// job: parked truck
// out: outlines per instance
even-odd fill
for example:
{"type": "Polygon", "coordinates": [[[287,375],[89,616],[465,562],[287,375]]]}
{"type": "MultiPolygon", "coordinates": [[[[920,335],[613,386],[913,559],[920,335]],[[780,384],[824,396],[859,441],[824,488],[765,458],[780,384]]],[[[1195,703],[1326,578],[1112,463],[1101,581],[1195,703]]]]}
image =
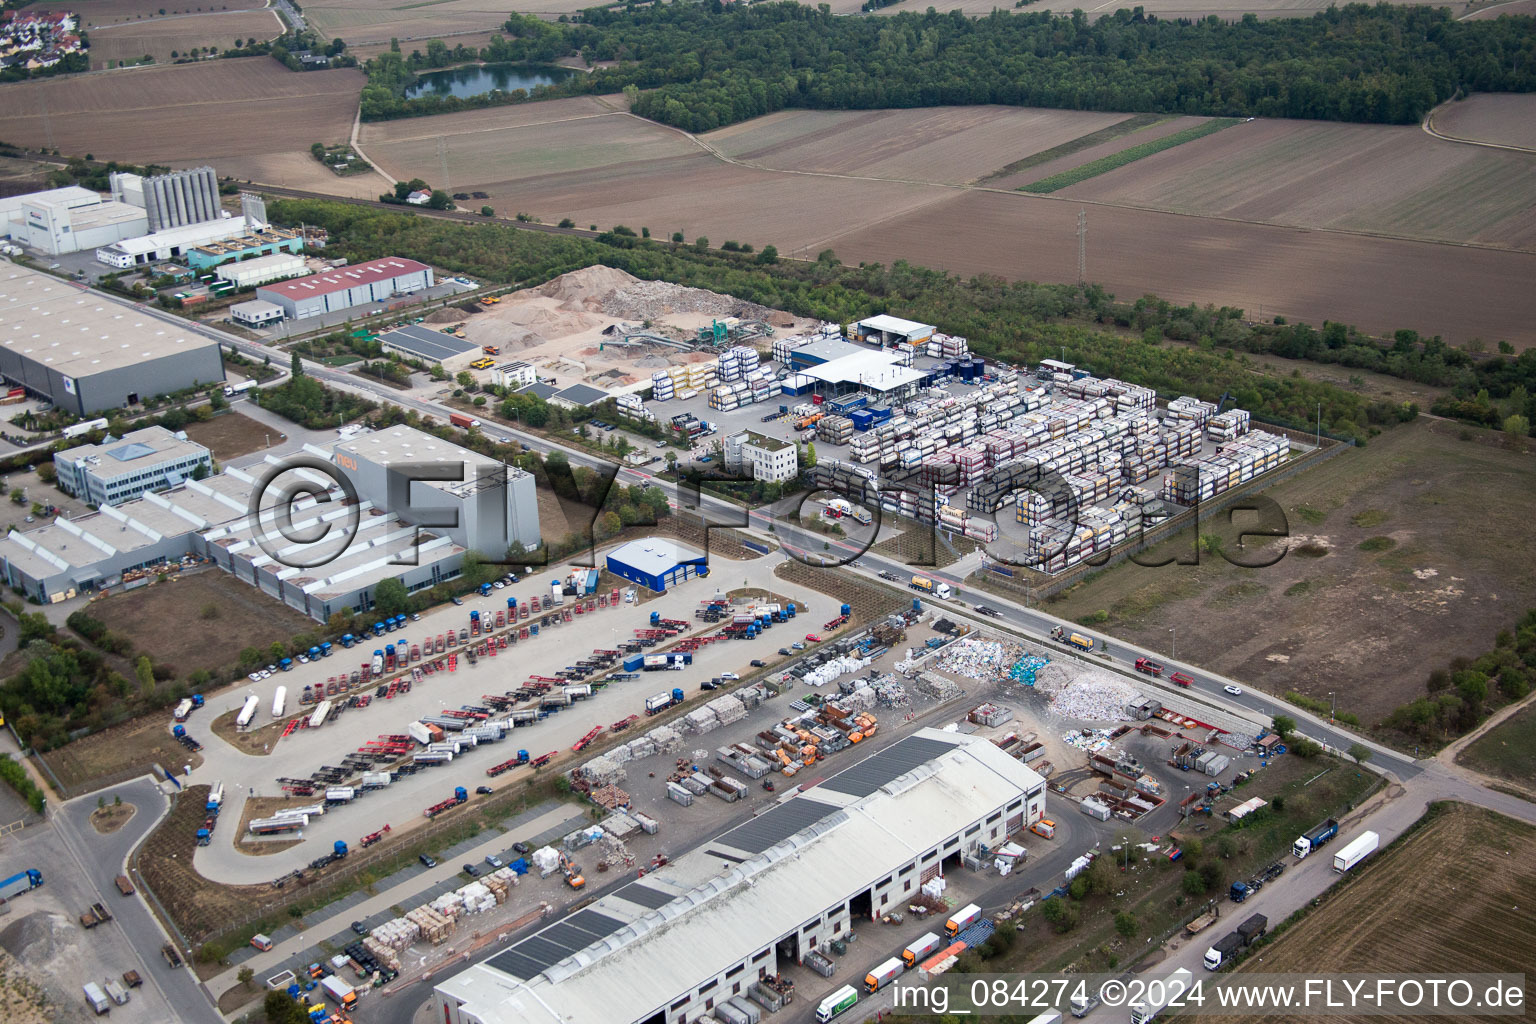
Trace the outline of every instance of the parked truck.
{"type": "Polygon", "coordinates": [[[1348,871],[1378,849],[1379,837],[1375,831],[1366,831],[1334,855],[1333,869],[1341,873],[1348,871]]]}
{"type": "Polygon", "coordinates": [[[355,989],[348,983],[332,973],[321,980],[320,986],[341,1008],[349,1010],[355,1006],[357,1001],[357,994],[355,989]]]}
{"type": "Polygon", "coordinates": [[[901,958],[908,969],[914,968],[917,964],[939,950],[946,942],[936,933],[928,932],[918,938],[904,948],[901,953],[901,958]]]}
{"type": "Polygon", "coordinates": [[[870,994],[876,993],[900,976],[904,969],[903,960],[896,958],[890,958],[872,969],[866,976],[864,980],[865,991],[870,994]]]}
{"type": "Polygon", "coordinates": [[[851,986],[843,986],[824,999],[818,1006],[815,1012],[816,1020],[821,1024],[825,1024],[854,1006],[858,999],[858,992],[851,986]]]}
{"type": "Polygon", "coordinates": [[[1069,633],[1062,627],[1057,626],[1050,633],[1052,638],[1073,648],[1087,652],[1093,652],[1096,643],[1092,638],[1074,632],[1069,633]]]}
{"type": "Polygon", "coordinates": [[[243,729],[250,725],[254,718],[259,705],[259,698],[253,694],[246,698],[236,720],[237,728],[243,729]]]}
{"type": "Polygon", "coordinates": [[[668,693],[663,693],[647,698],[645,704],[645,711],[647,715],[654,715],[669,708],[683,703],[685,699],[684,691],[680,688],[675,688],[668,693]]]}
{"type": "Polygon", "coordinates": [[[449,420],[452,425],[464,428],[477,428],[481,426],[481,422],[477,419],[464,414],[455,412],[449,414],[449,420]]]}
{"type": "Polygon", "coordinates": [[[1129,1017],[1131,1024],[1149,1024],[1158,1018],[1170,1004],[1176,1001],[1182,1002],[1188,995],[1193,984],[1193,976],[1189,970],[1181,968],[1176,970],[1166,979],[1162,979],[1162,991],[1157,994],[1155,982],[1148,985],[1148,993],[1158,995],[1157,999],[1134,1002],[1130,1008],[1129,1017]]]}
{"type": "Polygon", "coordinates": [[[1237,953],[1247,948],[1267,933],[1267,917],[1262,914],[1253,914],[1233,931],[1208,948],[1204,957],[1204,967],[1210,971],[1215,971],[1226,965],[1237,953]]]}
{"type": "Polygon", "coordinates": [[[28,869],[5,879],[0,881],[0,898],[8,901],[19,894],[41,886],[44,880],[40,872],[35,869],[28,869]]]}
{"type": "Polygon", "coordinates": [[[130,896],[135,893],[135,889],[128,877],[125,875],[117,875],[115,881],[116,886],[121,894],[125,896],[130,896]]]}
{"type": "Polygon", "coordinates": [[[111,1002],[100,986],[93,982],[83,985],[84,999],[94,1012],[98,1016],[110,1013],[111,1002]]]}
{"type": "Polygon", "coordinates": [[[1292,851],[1294,856],[1298,859],[1304,859],[1314,850],[1323,845],[1335,837],[1340,829],[1337,820],[1331,818],[1309,830],[1293,842],[1292,851]]]}
{"type": "Polygon", "coordinates": [[[956,937],[961,931],[980,920],[982,913],[981,908],[974,904],[969,904],[958,911],[945,922],[945,932],[952,938],[956,937]]]}
{"type": "Polygon", "coordinates": [[[1216,971],[1228,962],[1243,948],[1244,944],[1242,937],[1238,932],[1234,931],[1224,936],[1208,948],[1204,956],[1204,967],[1209,971],[1216,971]]]}

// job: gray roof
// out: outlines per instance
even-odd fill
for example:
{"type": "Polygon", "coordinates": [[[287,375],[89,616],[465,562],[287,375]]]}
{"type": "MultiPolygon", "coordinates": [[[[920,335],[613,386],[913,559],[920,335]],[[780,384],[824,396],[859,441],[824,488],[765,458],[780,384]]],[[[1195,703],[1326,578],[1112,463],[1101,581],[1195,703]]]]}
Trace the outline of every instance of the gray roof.
{"type": "Polygon", "coordinates": [[[555,398],[582,406],[588,406],[604,400],[609,397],[608,393],[600,389],[583,384],[577,384],[560,391],[554,395],[555,398]]]}
{"type": "Polygon", "coordinates": [[[519,394],[531,395],[546,401],[558,392],[559,389],[553,385],[538,382],[516,392],[519,394]]]}
{"type": "Polygon", "coordinates": [[[429,330],[416,325],[406,325],[381,335],[378,340],[383,345],[396,347],[429,362],[438,362],[479,350],[478,346],[466,340],[436,331],[429,330]]]}

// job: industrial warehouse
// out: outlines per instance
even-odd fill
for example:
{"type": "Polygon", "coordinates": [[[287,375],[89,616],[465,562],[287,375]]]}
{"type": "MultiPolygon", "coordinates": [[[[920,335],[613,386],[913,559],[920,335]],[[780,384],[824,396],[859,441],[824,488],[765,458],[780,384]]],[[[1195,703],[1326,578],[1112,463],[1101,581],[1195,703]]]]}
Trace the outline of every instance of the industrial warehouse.
{"type": "Polygon", "coordinates": [[[1039,820],[1044,811],[1045,780],[988,740],[925,728],[723,834],[675,861],[607,895],[435,987],[434,1018],[452,1024],[675,1024],[698,1020],[763,977],[779,973],[781,960],[799,962],[911,896],[924,882],[1039,820]]]}
{"type": "Polygon", "coordinates": [[[372,304],[391,307],[398,299],[433,287],[434,277],[432,268],[413,260],[394,257],[386,257],[309,276],[257,288],[256,299],[280,306],[287,319],[298,320],[372,304]]]}
{"type": "MultiPolygon", "coordinates": [[[[293,503],[290,523],[283,520],[287,506],[268,479],[302,479],[321,492],[335,483],[315,468],[285,469],[286,461],[274,458],[251,470],[230,469],[204,479],[183,479],[178,486],[72,519],[58,519],[37,529],[0,538],[0,566],[9,585],[42,604],[55,603],[88,592],[147,583],[158,571],[186,560],[207,560],[322,623],[340,610],[365,611],[373,607],[373,590],[382,579],[399,578],[412,593],[458,577],[467,549],[499,557],[514,539],[533,549],[540,543],[533,477],[411,428],[396,427],[357,436],[328,449],[306,446],[305,454],[343,470],[359,494],[353,520],[335,502],[303,497],[293,503]],[[467,481],[406,481],[414,466],[469,474],[467,481]],[[321,557],[300,539],[308,530],[341,537],[321,557]],[[423,488],[432,488],[434,501],[418,500],[423,488]]],[[[111,458],[114,451],[133,456],[139,445],[124,439],[97,446],[111,458]]]]}
{"type": "Polygon", "coordinates": [[[147,398],[224,380],[222,350],[215,341],[193,333],[171,319],[161,319],[137,305],[69,284],[47,273],[14,264],[0,265],[0,373],[11,382],[77,416],[139,403],[147,398]]]}
{"type": "Polygon", "coordinates": [[[648,538],[625,543],[608,553],[606,565],[610,573],[641,585],[654,592],[660,593],[694,575],[707,576],[709,572],[706,555],[670,540],[661,538],[648,538]]]}

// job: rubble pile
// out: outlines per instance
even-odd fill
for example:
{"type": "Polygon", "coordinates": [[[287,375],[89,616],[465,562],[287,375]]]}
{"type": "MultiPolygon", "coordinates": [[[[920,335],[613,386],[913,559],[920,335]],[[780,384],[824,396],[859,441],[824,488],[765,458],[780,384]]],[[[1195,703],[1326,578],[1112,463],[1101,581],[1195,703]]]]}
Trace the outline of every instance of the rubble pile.
{"type": "Polygon", "coordinates": [[[991,680],[1001,677],[1027,653],[1021,644],[967,638],[956,641],[941,649],[934,659],[934,667],[965,678],[981,680],[991,680]]]}
{"type": "Polygon", "coordinates": [[[1130,721],[1124,710],[1126,703],[1138,695],[1136,688],[1117,676],[1101,671],[1052,664],[1043,667],[1036,674],[1036,688],[1050,696],[1052,710],[1062,716],[1077,719],[1099,721],[1130,721]]]}
{"type": "Polygon", "coordinates": [[[959,695],[962,691],[956,683],[936,673],[926,671],[919,674],[916,683],[917,692],[939,700],[946,700],[959,695]]]}
{"type": "Polygon", "coordinates": [[[874,681],[874,688],[877,699],[882,706],[889,708],[908,707],[911,703],[911,699],[903,685],[888,675],[874,681]]]}
{"type": "Polygon", "coordinates": [[[579,770],[581,777],[596,786],[606,786],[624,780],[627,774],[624,768],[611,755],[605,754],[594,758],[582,765],[579,770]]]}

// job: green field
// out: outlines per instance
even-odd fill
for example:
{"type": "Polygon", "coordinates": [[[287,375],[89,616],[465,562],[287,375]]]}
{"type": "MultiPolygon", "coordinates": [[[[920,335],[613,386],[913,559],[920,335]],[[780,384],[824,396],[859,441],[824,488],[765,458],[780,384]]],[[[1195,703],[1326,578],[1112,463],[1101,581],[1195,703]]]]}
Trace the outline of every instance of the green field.
{"type": "Polygon", "coordinates": [[[1524,786],[1536,788],[1536,706],[1528,706],[1514,714],[1469,745],[1458,757],[1458,761],[1478,771],[1524,786]]]}
{"type": "Polygon", "coordinates": [[[1243,122],[1242,118],[1217,118],[1200,125],[1154,140],[1143,143],[1021,187],[1019,190],[1036,194],[1048,194],[1111,171],[1146,157],[1206,136],[1243,122]]]}

